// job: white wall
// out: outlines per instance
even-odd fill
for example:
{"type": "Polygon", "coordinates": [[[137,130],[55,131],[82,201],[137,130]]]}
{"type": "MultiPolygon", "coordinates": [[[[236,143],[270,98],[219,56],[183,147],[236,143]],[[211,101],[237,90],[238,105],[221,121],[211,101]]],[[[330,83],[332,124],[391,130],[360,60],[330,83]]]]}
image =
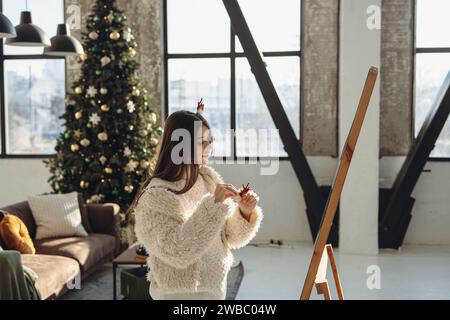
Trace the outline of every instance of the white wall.
{"type": "Polygon", "coordinates": [[[27,195],[38,194],[51,191],[50,185],[46,182],[50,175],[48,170],[45,166],[41,159],[0,159],[0,207],[21,201],[26,200],[27,195]]]}
{"type": "MultiPolygon", "coordinates": [[[[243,183],[250,182],[251,186],[260,196],[260,204],[263,209],[264,214],[264,222],[260,230],[257,235],[256,240],[261,240],[278,239],[296,241],[307,241],[312,243],[311,235],[305,211],[305,206],[302,190],[291,165],[289,161],[281,161],[278,174],[270,176],[266,176],[260,175],[260,165],[254,164],[222,164],[214,165],[217,171],[221,173],[225,181],[240,187],[243,183]]],[[[329,185],[334,175],[337,160],[330,157],[310,157],[308,160],[318,184],[323,185],[329,185]]]]}
{"type": "MultiPolygon", "coordinates": [[[[412,212],[412,218],[407,232],[405,238],[404,244],[435,244],[437,245],[450,244],[450,199],[449,195],[450,183],[450,163],[442,162],[428,162],[425,168],[432,171],[422,173],[412,195],[416,200],[412,212]]],[[[380,181],[380,186],[388,188],[391,187],[397,173],[406,157],[385,157],[380,160],[380,171],[382,175],[380,181]]]]}

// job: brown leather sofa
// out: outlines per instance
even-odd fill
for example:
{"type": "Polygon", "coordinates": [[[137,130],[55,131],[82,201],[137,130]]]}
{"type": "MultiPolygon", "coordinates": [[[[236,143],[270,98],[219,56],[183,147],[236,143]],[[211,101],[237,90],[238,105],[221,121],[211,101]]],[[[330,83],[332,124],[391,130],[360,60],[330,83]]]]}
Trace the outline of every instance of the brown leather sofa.
{"type": "Polygon", "coordinates": [[[120,227],[119,206],[113,203],[101,204],[86,204],[85,208],[91,231],[87,237],[75,237],[53,238],[35,240],[36,226],[32,213],[27,201],[23,201],[0,209],[17,216],[25,223],[36,248],[36,255],[26,254],[21,255],[23,265],[29,267],[38,275],[37,286],[41,294],[42,299],[55,299],[67,292],[72,284],[76,283],[74,279],[79,276],[82,281],[100,266],[117,255],[120,249],[120,227]]]}

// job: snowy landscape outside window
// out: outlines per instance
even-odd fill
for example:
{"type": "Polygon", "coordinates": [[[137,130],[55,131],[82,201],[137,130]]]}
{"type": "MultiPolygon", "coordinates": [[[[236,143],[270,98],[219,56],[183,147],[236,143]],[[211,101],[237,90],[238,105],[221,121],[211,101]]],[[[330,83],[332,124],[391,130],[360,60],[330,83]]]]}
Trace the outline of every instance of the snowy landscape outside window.
{"type": "MultiPolygon", "coordinates": [[[[1,55],[3,91],[1,109],[2,107],[2,156],[46,156],[54,153],[56,139],[61,131],[62,120],[58,118],[64,112],[64,100],[66,91],[65,84],[65,59],[48,57],[43,55],[43,47],[22,47],[5,45],[3,39],[1,55]]],[[[51,38],[56,32],[56,25],[64,21],[64,0],[28,0],[27,4],[25,0],[2,0],[2,13],[9,17],[14,26],[20,23],[20,11],[25,11],[27,6],[32,15],[33,23],[41,27],[51,38]],[[52,14],[48,14],[50,7],[52,14]]]]}
{"type": "MultiPolygon", "coordinates": [[[[211,125],[215,138],[213,157],[287,157],[278,133],[268,130],[276,128],[274,124],[238,39],[232,32],[229,17],[221,0],[164,0],[165,26],[166,110],[168,114],[181,109],[195,110],[197,102],[202,96],[206,104],[205,115],[211,125]],[[257,133],[262,129],[273,137],[264,138],[264,134],[257,133]],[[230,138],[230,130],[236,131],[236,139],[230,138]],[[258,139],[256,144],[253,137],[255,133],[258,139]]],[[[239,3],[258,47],[263,52],[269,73],[295,132],[299,138],[300,126],[300,30],[301,4],[300,0],[240,0],[239,3]]]]}
{"type": "MultiPolygon", "coordinates": [[[[415,136],[417,136],[421,127],[435,100],[439,89],[442,84],[445,77],[450,70],[450,33],[446,31],[450,29],[450,19],[448,19],[448,13],[450,9],[450,1],[446,0],[417,0],[416,5],[416,65],[415,88],[415,136]]],[[[450,121],[448,120],[440,135],[430,156],[432,158],[446,158],[450,157],[450,121]]]]}

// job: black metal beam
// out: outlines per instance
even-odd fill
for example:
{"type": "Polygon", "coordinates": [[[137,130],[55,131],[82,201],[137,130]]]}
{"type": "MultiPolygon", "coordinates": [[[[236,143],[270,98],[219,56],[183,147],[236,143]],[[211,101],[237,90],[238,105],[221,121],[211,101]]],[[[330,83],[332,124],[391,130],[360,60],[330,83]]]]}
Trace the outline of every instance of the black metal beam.
{"type": "Polygon", "coordinates": [[[397,249],[402,245],[411,217],[411,212],[415,199],[411,195],[418,180],[425,166],[450,113],[450,73],[449,71],[437,95],[433,106],[426,118],[416,139],[407,157],[398,174],[391,190],[391,194],[387,203],[386,208],[380,215],[379,238],[379,248],[392,248],[397,249]]]}
{"type": "Polygon", "coordinates": [[[230,18],[232,27],[240,41],[251,68],[275,125],[279,132],[284,148],[288,155],[296,175],[301,185],[307,207],[307,215],[313,239],[315,239],[320,226],[322,216],[325,205],[325,198],[323,197],[303,152],[302,147],[291,125],[267,70],[261,53],[258,49],[237,0],[222,0],[230,18]]]}

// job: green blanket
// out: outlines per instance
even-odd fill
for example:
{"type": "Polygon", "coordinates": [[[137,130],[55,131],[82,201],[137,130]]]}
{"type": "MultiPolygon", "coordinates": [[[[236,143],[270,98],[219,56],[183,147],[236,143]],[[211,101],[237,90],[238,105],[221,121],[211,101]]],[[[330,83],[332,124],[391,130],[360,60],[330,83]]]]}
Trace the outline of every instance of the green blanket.
{"type": "Polygon", "coordinates": [[[35,285],[35,282],[37,278],[36,274],[30,269],[23,266],[22,265],[20,252],[12,250],[3,251],[0,246],[0,300],[40,300],[41,297],[39,292],[35,285]]]}

